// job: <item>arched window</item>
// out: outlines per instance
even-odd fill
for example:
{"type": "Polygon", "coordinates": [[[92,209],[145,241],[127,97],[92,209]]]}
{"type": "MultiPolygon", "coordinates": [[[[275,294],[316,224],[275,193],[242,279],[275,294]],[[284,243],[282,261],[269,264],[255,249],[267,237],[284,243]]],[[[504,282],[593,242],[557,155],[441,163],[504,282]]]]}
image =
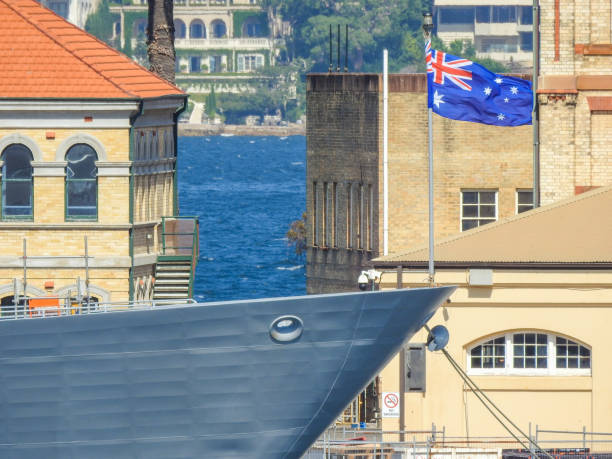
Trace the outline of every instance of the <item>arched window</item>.
{"type": "Polygon", "coordinates": [[[97,168],[94,162],[98,159],[95,150],[90,146],[86,144],[75,144],[67,152],[65,158],[67,162],[66,171],[66,219],[97,219],[97,168]]]}
{"type": "Polygon", "coordinates": [[[214,20],[211,25],[212,30],[213,38],[222,38],[226,37],[227,31],[227,29],[225,23],[221,20],[214,20]]]}
{"type": "Polygon", "coordinates": [[[33,182],[32,173],[33,171],[31,163],[33,156],[29,148],[21,144],[12,144],[5,148],[1,157],[3,162],[2,171],[2,218],[31,218],[33,215],[33,182]]]}
{"type": "Polygon", "coordinates": [[[190,23],[190,38],[196,39],[201,38],[206,38],[206,30],[204,25],[202,21],[200,20],[195,20],[190,23]]]}
{"type": "Polygon", "coordinates": [[[507,333],[479,343],[471,347],[468,351],[468,371],[472,374],[514,374],[537,375],[590,374],[591,364],[591,350],[586,346],[561,336],[534,331],[520,331],[507,333]]]}
{"type": "Polygon", "coordinates": [[[183,39],[186,38],[186,28],[185,24],[182,20],[178,19],[175,19],[174,22],[175,34],[175,38],[179,39],[183,39]]]}

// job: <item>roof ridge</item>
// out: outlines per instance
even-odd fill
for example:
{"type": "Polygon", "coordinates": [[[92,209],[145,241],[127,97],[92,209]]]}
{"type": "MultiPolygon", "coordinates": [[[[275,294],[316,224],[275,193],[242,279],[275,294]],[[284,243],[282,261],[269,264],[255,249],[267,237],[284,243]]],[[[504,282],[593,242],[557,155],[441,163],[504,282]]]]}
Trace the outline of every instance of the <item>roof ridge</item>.
{"type": "MultiPolygon", "coordinates": [[[[501,226],[517,221],[525,219],[529,219],[541,214],[547,213],[559,208],[565,207],[598,194],[612,191],[612,186],[602,186],[576,196],[557,201],[545,206],[532,209],[526,212],[517,214],[498,221],[477,227],[467,231],[453,234],[444,238],[438,243],[434,243],[434,247],[443,247],[456,241],[473,237],[479,234],[491,231],[501,226]]],[[[416,247],[412,250],[391,255],[397,257],[410,255],[428,248],[428,244],[424,243],[416,247]]]]}
{"type": "MultiPolygon", "coordinates": [[[[85,61],[73,51],[69,49],[52,35],[48,33],[45,29],[41,27],[27,16],[23,14],[18,10],[14,8],[5,0],[0,0],[12,10],[30,24],[37,29],[67,52],[92,70],[119,90],[124,93],[135,98],[139,98],[137,95],[123,88],[113,81],[111,80],[85,61]]],[[[36,6],[42,9],[45,13],[54,15],[70,27],[89,37],[93,37],[93,35],[88,34],[83,30],[77,27],[58,15],[53,11],[32,0],[31,0],[36,6]]],[[[109,48],[107,44],[104,45],[109,48]]]]}

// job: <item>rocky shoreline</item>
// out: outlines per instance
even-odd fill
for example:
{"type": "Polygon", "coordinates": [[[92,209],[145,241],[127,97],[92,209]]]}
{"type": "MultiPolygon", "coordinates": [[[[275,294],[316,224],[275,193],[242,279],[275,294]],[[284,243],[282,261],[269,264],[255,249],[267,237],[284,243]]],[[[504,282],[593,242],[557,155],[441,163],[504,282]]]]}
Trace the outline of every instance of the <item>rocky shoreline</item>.
{"type": "Polygon", "coordinates": [[[178,126],[178,136],[185,136],[227,135],[250,136],[282,136],[305,135],[305,124],[291,124],[287,126],[258,126],[236,125],[228,125],[196,124],[180,123],[178,126]]]}

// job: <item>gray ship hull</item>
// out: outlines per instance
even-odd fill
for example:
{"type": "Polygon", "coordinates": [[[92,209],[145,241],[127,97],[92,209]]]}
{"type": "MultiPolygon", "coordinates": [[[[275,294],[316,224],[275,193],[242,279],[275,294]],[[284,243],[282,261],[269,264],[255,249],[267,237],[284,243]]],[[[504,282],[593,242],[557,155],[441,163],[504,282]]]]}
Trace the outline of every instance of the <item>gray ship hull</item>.
{"type": "Polygon", "coordinates": [[[103,458],[299,458],[344,408],[447,298],[453,288],[435,288],[214,303],[95,314],[0,321],[0,458],[88,459],[103,458]],[[271,323],[287,314],[301,319],[301,335],[290,342],[279,342],[270,337],[271,323]]]}

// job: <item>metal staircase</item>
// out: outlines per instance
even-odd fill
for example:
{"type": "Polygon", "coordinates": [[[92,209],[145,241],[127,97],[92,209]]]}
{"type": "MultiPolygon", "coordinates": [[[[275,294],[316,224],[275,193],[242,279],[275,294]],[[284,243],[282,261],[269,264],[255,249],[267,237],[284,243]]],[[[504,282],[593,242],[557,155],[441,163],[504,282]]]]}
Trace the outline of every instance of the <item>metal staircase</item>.
{"type": "Polygon", "coordinates": [[[155,271],[155,281],[153,289],[153,300],[182,300],[191,298],[193,294],[193,280],[199,254],[199,225],[197,217],[162,217],[162,253],[158,256],[155,271]]]}

